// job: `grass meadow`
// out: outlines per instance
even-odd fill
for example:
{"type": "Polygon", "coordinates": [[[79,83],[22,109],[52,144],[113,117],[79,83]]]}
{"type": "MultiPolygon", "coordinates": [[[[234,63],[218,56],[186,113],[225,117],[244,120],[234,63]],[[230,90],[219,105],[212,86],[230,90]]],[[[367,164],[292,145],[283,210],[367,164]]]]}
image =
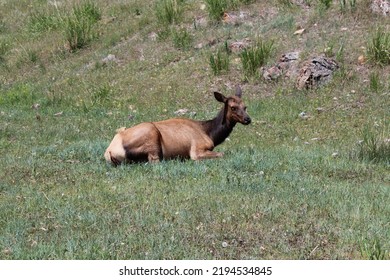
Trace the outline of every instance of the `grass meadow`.
{"type": "Polygon", "coordinates": [[[370,13],[368,1],[302,1],[311,5],[303,8],[288,1],[194,1],[190,0],[130,1],[20,1],[4,0],[0,5],[0,259],[339,259],[390,259],[390,39],[389,18],[370,13]],[[116,168],[106,165],[103,155],[117,128],[142,122],[174,118],[178,109],[189,109],[184,116],[200,120],[213,118],[221,108],[212,95],[214,89],[231,96],[237,83],[242,85],[243,98],[254,123],[248,126],[237,125],[227,141],[215,149],[225,153],[224,158],[197,162],[173,160],[154,164],[123,165],[116,168]],[[283,78],[273,81],[263,79],[259,66],[273,66],[283,53],[300,51],[299,63],[324,52],[337,60],[340,66],[330,83],[318,89],[297,90],[294,79],[283,78]],[[253,48],[260,39],[274,48],[253,72],[246,70],[241,53],[230,52],[227,47],[230,43],[247,39],[253,48]],[[217,59],[222,56],[227,67],[219,69],[217,59]],[[236,22],[228,22],[223,12],[237,18],[236,22]],[[303,28],[304,32],[294,36],[295,31],[303,28]],[[222,11],[215,2],[223,2],[222,11]]]}

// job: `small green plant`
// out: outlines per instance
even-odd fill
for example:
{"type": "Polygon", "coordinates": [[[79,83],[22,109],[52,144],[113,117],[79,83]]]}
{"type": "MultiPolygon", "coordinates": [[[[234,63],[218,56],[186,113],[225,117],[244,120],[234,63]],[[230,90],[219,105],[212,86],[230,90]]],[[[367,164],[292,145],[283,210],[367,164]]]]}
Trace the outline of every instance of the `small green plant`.
{"type": "Polygon", "coordinates": [[[182,9],[180,5],[177,0],[161,0],[156,3],[156,15],[158,19],[159,22],[164,25],[176,24],[180,21],[182,13],[182,9]]]}
{"type": "Polygon", "coordinates": [[[390,63],[390,33],[385,32],[382,28],[378,28],[375,33],[370,40],[367,46],[367,54],[370,60],[377,63],[381,65],[389,65],[390,63]]]}
{"type": "Polygon", "coordinates": [[[289,7],[288,8],[292,7],[293,4],[292,3],[290,0],[278,0],[279,4],[285,7],[289,7]]]}
{"type": "Polygon", "coordinates": [[[221,20],[224,14],[228,8],[229,6],[229,1],[227,0],[206,0],[207,9],[209,14],[209,18],[213,21],[217,22],[221,20]]]}
{"type": "Polygon", "coordinates": [[[180,29],[182,30],[174,30],[172,33],[172,38],[174,45],[177,49],[186,50],[190,48],[192,43],[193,38],[192,38],[191,34],[184,29],[180,29]]]}
{"type": "Polygon", "coordinates": [[[357,11],[356,10],[356,0],[348,0],[348,3],[347,0],[339,0],[340,8],[341,12],[343,13],[347,12],[348,8],[349,5],[349,7],[351,12],[357,11]]]}
{"type": "Polygon", "coordinates": [[[95,105],[103,104],[110,100],[110,95],[112,95],[112,89],[109,84],[104,84],[94,89],[93,88],[91,96],[92,102],[92,103],[95,107],[95,105]]]}
{"type": "Polygon", "coordinates": [[[58,28],[58,19],[54,16],[48,14],[48,13],[41,11],[35,11],[30,14],[29,19],[28,28],[30,32],[35,33],[40,33],[54,29],[58,28]]]}
{"type": "Polygon", "coordinates": [[[363,258],[369,260],[385,260],[387,251],[383,249],[381,244],[379,240],[375,238],[375,240],[371,242],[363,241],[361,242],[360,247],[360,251],[363,258]]]}
{"type": "Polygon", "coordinates": [[[329,9],[330,8],[333,1],[334,0],[319,0],[319,1],[321,4],[325,9],[329,9]]]}
{"type": "Polygon", "coordinates": [[[371,128],[365,127],[362,132],[362,139],[359,143],[357,154],[358,159],[375,163],[383,162],[384,163],[390,164],[390,141],[383,135],[379,135],[379,133],[371,128]]]}
{"type": "Polygon", "coordinates": [[[209,58],[210,65],[214,75],[219,75],[223,72],[227,72],[229,69],[229,56],[226,52],[218,50],[216,54],[215,55],[211,54],[209,58]]]}
{"type": "Polygon", "coordinates": [[[74,15],[78,18],[83,18],[88,20],[92,23],[95,23],[101,19],[101,11],[99,7],[93,2],[89,1],[84,3],[83,4],[74,6],[73,11],[74,15]]]}
{"type": "Polygon", "coordinates": [[[70,51],[74,51],[83,47],[89,43],[93,39],[97,36],[93,28],[94,24],[99,20],[101,16],[99,8],[94,4],[90,2],[86,2],[86,3],[74,6],[70,14],[66,16],[63,20],[65,39],[66,37],[67,46],[70,51]]]}
{"type": "Polygon", "coordinates": [[[377,93],[381,88],[381,84],[379,74],[376,72],[372,72],[374,73],[371,73],[369,78],[370,86],[370,90],[373,92],[377,93]]]}
{"type": "Polygon", "coordinates": [[[240,55],[244,71],[246,77],[254,76],[257,74],[259,67],[265,65],[271,56],[274,50],[274,45],[273,41],[268,41],[258,40],[256,44],[249,48],[243,50],[240,55]]]}

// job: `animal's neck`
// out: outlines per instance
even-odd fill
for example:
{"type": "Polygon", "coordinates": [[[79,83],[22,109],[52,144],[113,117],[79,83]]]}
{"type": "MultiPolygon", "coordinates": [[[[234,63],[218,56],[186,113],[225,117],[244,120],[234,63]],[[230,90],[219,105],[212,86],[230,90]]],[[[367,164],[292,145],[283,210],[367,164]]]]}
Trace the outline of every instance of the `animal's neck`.
{"type": "Polygon", "coordinates": [[[223,108],[215,118],[211,120],[205,121],[202,123],[206,133],[211,138],[214,143],[214,147],[220,144],[229,136],[233,129],[236,123],[228,120],[223,121],[225,117],[224,114],[224,110],[223,108]]]}

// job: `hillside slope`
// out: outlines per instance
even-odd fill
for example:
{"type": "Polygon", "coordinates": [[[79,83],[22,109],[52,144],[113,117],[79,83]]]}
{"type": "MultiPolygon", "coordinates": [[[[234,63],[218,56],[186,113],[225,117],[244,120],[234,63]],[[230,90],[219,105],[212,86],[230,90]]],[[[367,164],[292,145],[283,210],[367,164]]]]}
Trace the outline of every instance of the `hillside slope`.
{"type": "Polygon", "coordinates": [[[0,166],[0,259],[289,259],[389,259],[390,174],[390,76],[390,16],[372,13],[369,1],[253,1],[249,0],[201,1],[185,0],[85,1],[5,0],[0,3],[0,144],[2,155],[0,166]],[[211,94],[215,89],[230,96],[239,83],[253,123],[249,126],[237,126],[227,141],[215,149],[225,153],[224,159],[198,162],[167,161],[156,165],[130,165],[113,168],[105,164],[103,154],[118,127],[130,127],[140,122],[158,120],[180,116],[198,119],[210,119],[217,114],[220,105],[211,94]],[[297,83],[309,61],[317,57],[326,57],[337,64],[328,83],[299,88],[297,83]],[[297,55],[288,69],[277,67],[286,53],[297,55]]]}

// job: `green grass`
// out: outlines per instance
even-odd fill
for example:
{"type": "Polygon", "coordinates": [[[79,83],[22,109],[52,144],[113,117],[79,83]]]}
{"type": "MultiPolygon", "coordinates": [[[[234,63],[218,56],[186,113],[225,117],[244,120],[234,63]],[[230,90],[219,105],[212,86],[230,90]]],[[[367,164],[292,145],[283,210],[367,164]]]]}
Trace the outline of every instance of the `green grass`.
{"type": "Polygon", "coordinates": [[[229,59],[229,55],[227,52],[220,50],[218,50],[214,56],[214,54],[210,54],[209,61],[210,66],[214,75],[219,75],[223,73],[225,73],[229,71],[230,60],[229,59]]]}
{"type": "Polygon", "coordinates": [[[47,16],[58,24],[74,11],[76,1],[54,7],[35,1],[6,1],[1,9],[0,36],[0,147],[2,154],[0,165],[0,259],[389,259],[390,182],[388,145],[390,112],[388,63],[358,64],[357,58],[365,53],[367,34],[379,27],[386,31],[386,19],[376,16],[371,17],[362,5],[357,5],[355,13],[339,13],[340,5],[332,5],[325,12],[327,17],[319,18],[315,7],[294,9],[284,18],[287,11],[276,9],[286,1],[235,1],[234,13],[243,12],[245,20],[239,25],[222,24],[210,25],[200,20],[210,16],[196,1],[177,1],[182,10],[178,21],[167,25],[166,40],[157,40],[162,25],[156,14],[155,1],[93,1],[99,13],[94,16],[95,9],[85,8],[79,17],[92,19],[93,39],[72,54],[64,49],[64,25],[32,29],[31,11],[39,11],[43,27],[47,16]],[[227,141],[215,149],[225,154],[224,158],[205,161],[163,161],[158,164],[125,165],[114,168],[105,163],[103,153],[119,127],[175,117],[176,110],[187,108],[197,120],[210,119],[216,115],[221,105],[215,101],[212,92],[216,90],[233,96],[236,83],[243,88],[243,98],[253,121],[249,126],[237,125],[227,141]],[[300,50],[300,64],[328,47],[342,66],[331,82],[321,88],[305,91],[296,91],[294,79],[285,77],[271,83],[263,80],[258,73],[246,80],[242,51],[230,52],[230,43],[245,40],[255,46],[258,37],[274,41],[273,49],[265,63],[265,67],[275,62],[286,52],[300,50]],[[228,59],[229,69],[215,76],[209,59],[219,52],[228,59]],[[310,26],[300,37],[293,35],[295,25],[310,26]],[[116,59],[107,63],[102,61],[111,53],[116,59]],[[194,29],[194,18],[201,23],[194,29]],[[299,117],[305,111],[307,118],[299,117]]]}
{"type": "Polygon", "coordinates": [[[160,0],[156,2],[156,14],[158,19],[160,23],[165,25],[176,24],[180,21],[182,14],[181,1],[173,0],[160,0]]]}
{"type": "Polygon", "coordinates": [[[274,49],[274,45],[273,41],[258,40],[255,45],[249,48],[244,49],[240,55],[244,71],[245,77],[250,77],[255,76],[258,72],[260,67],[266,64],[273,53],[274,49]]]}
{"type": "Polygon", "coordinates": [[[370,59],[375,63],[377,63],[383,65],[389,65],[390,63],[390,33],[389,33],[384,30],[380,28],[378,28],[375,32],[373,36],[371,38],[367,46],[367,53],[370,59]]]}

